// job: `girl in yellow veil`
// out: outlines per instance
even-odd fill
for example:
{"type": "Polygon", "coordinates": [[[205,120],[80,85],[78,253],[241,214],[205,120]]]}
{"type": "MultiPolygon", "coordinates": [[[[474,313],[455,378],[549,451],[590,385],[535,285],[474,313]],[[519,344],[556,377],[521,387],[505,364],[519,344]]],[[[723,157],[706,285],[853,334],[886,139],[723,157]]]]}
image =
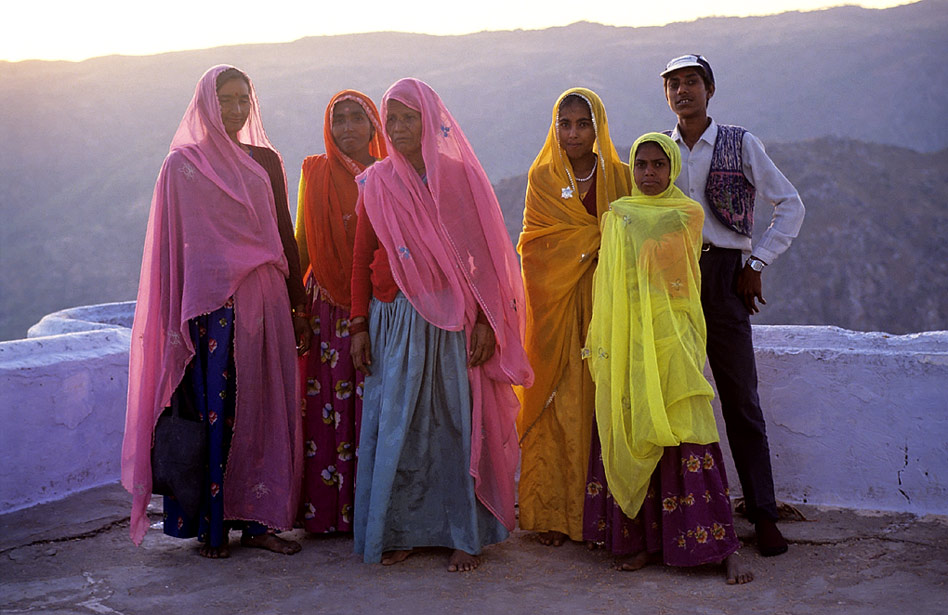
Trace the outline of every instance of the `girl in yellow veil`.
{"type": "Polygon", "coordinates": [[[592,430],[594,399],[592,383],[580,355],[591,312],[591,284],[600,242],[599,219],[612,201],[630,192],[629,168],[622,163],[610,139],[606,113],[600,97],[586,88],[571,88],[559,97],[553,109],[553,120],[545,143],[530,169],[524,215],[524,227],[519,242],[526,297],[526,350],[535,374],[534,386],[517,391],[522,405],[517,425],[522,447],[519,505],[521,528],[540,532],[541,543],[560,546],[567,537],[581,541],[584,489],[592,430]]]}
{"type": "Polygon", "coordinates": [[[704,376],[706,333],[700,298],[700,255],[704,214],[700,205],[683,194],[673,183],[682,166],[678,145],[664,134],[649,133],[637,139],[630,154],[634,183],[631,195],[615,201],[603,216],[600,260],[594,279],[592,316],[584,351],[596,388],[596,429],[586,491],[585,540],[603,543],[619,557],[615,566],[622,571],[640,568],[659,552],[667,565],[692,566],[715,562],[725,562],[729,584],[753,580],[736,555],[740,544],[734,531],[726,479],[712,407],[713,390],[704,376]]]}

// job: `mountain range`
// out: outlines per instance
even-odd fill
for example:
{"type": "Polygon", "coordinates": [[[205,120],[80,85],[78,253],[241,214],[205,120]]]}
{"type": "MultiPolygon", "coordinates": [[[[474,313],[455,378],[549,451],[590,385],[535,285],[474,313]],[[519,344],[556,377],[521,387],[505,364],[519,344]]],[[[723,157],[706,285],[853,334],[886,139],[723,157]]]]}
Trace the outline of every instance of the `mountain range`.
{"type": "MultiPolygon", "coordinates": [[[[767,152],[798,189],[808,211],[802,230],[787,252],[763,271],[763,296],[768,302],[752,320],[756,324],[828,324],[855,330],[873,330],[900,333],[948,329],[948,246],[943,239],[948,236],[948,148],[935,153],[922,153],[906,148],[827,137],[800,142],[775,144],[767,152]]],[[[512,238],[519,236],[527,175],[500,181],[495,187],[512,238]]],[[[755,207],[755,238],[759,238],[769,223],[773,208],[759,199],[755,207]]]]}
{"type": "Polygon", "coordinates": [[[561,91],[576,84],[592,88],[605,100],[614,142],[629,145],[641,132],[672,127],[674,118],[664,102],[659,74],[668,58],[687,52],[702,52],[715,67],[717,90],[709,110],[718,121],[745,125],[762,139],[781,168],[800,190],[809,212],[800,237],[788,253],[766,272],[768,305],[757,322],[823,324],[898,332],[948,328],[946,253],[940,242],[945,235],[948,72],[943,56],[948,44],[948,0],[928,0],[883,11],[850,7],[749,18],[712,18],[648,28],[619,28],[583,22],[564,27],[445,36],[387,33],[305,38],[291,43],[237,46],[136,57],[110,56],[78,62],[0,62],[0,213],[0,340],[24,336],[26,328],[46,313],[69,306],[134,298],[151,192],[161,161],[200,75],[213,64],[230,63],[245,69],[254,80],[269,136],[284,157],[293,202],[303,156],[321,151],[324,107],[335,90],[355,87],[379,99],[387,86],[402,76],[419,76],[439,92],[460,123],[497,188],[512,234],[519,228],[526,171],[549,130],[553,103],[561,91]]]}

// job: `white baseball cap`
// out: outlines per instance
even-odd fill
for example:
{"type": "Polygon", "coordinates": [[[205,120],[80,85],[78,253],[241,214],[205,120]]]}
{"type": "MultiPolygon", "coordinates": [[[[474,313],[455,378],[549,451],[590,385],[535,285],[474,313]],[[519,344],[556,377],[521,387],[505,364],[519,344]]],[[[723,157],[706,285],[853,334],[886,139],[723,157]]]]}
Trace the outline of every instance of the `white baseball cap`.
{"type": "Polygon", "coordinates": [[[674,58],[667,63],[665,70],[661,73],[661,77],[665,77],[671,73],[680,69],[690,67],[696,67],[702,69],[712,85],[715,83],[713,72],[709,63],[704,57],[698,54],[689,54],[674,58]]]}

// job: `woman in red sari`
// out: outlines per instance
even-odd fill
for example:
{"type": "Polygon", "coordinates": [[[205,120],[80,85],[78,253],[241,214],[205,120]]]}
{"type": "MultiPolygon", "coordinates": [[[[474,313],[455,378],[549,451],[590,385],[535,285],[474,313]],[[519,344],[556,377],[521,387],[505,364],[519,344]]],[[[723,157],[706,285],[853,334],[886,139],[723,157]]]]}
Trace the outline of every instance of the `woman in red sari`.
{"type": "Polygon", "coordinates": [[[369,97],[359,91],[343,90],[333,96],[326,108],[323,129],[326,153],[307,157],[303,162],[299,191],[296,231],[306,289],[310,323],[313,331],[312,351],[300,359],[304,433],[304,473],[300,520],[307,531],[315,533],[351,531],[356,456],[362,401],[362,377],[353,367],[349,350],[350,284],[358,192],[355,176],[386,155],[386,147],[376,107],[369,97]]]}

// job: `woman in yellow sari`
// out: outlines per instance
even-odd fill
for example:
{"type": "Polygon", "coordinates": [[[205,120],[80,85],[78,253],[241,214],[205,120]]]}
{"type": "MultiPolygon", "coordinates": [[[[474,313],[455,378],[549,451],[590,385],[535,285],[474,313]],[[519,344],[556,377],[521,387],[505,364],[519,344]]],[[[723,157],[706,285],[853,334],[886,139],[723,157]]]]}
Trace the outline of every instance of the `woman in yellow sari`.
{"type": "Polygon", "coordinates": [[[553,120],[545,143],[530,169],[524,215],[524,227],[519,242],[526,296],[526,350],[535,374],[534,386],[518,390],[521,406],[518,424],[522,450],[519,502],[521,528],[540,532],[541,543],[558,546],[568,538],[582,540],[584,493],[594,409],[594,388],[580,355],[591,312],[592,277],[600,244],[599,219],[612,201],[629,193],[631,181],[628,166],[622,163],[610,139],[606,114],[601,98],[586,88],[570,88],[559,97],[553,109],[553,120]]]}
{"type": "Polygon", "coordinates": [[[600,260],[594,279],[592,318],[589,327],[585,354],[596,388],[596,428],[586,490],[585,540],[602,543],[617,556],[616,569],[635,570],[660,553],[666,565],[692,566],[715,562],[725,563],[728,583],[744,583],[754,579],[737,558],[739,542],[734,531],[726,478],[712,406],[713,391],[703,374],[706,355],[706,333],[700,297],[700,255],[704,217],[701,205],[685,196],[674,184],[682,163],[678,145],[665,135],[650,132],[637,140],[630,155],[635,186],[630,196],[617,200],[603,216],[600,260]]]}

